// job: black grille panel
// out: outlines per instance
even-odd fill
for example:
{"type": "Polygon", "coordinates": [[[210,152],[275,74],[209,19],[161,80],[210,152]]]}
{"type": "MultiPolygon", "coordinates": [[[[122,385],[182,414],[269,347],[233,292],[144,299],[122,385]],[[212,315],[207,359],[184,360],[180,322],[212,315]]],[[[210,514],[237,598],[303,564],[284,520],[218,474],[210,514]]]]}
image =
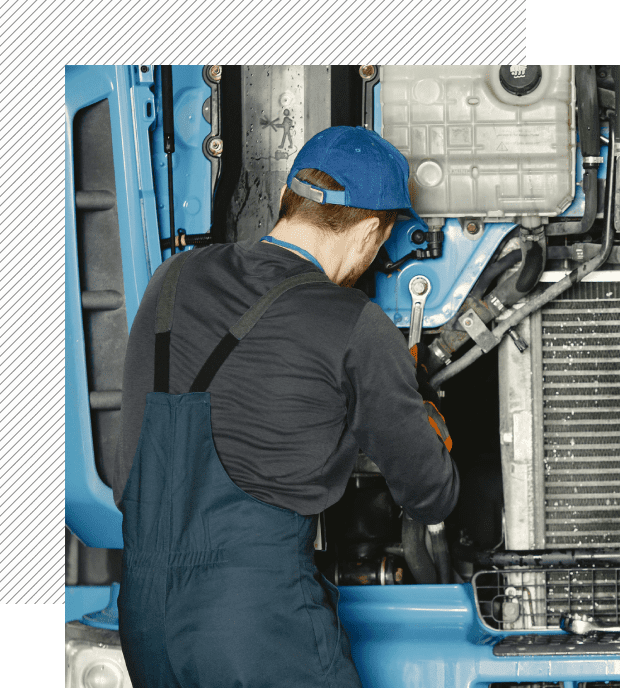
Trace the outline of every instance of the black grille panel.
{"type": "Polygon", "coordinates": [[[620,283],[608,282],[578,284],[542,309],[543,419],[545,475],[545,547],[620,547],[620,283]]]}
{"type": "Polygon", "coordinates": [[[620,567],[601,568],[557,569],[518,569],[498,571],[485,571],[477,573],[472,580],[480,617],[484,624],[493,629],[502,630],[526,629],[531,630],[558,629],[561,614],[585,614],[604,624],[617,625],[620,621],[620,604],[619,599],[620,567]]]}

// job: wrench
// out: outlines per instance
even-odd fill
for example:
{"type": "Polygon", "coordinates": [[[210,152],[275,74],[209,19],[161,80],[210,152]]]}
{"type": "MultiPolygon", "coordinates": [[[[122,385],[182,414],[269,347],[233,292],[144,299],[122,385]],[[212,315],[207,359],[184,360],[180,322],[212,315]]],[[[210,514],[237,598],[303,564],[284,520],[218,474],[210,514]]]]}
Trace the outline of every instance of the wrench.
{"type": "Polygon", "coordinates": [[[412,307],[410,324],[408,345],[409,349],[420,342],[422,330],[424,308],[426,300],[431,290],[431,283],[425,276],[417,275],[412,278],[409,283],[409,290],[412,297],[412,307]]]}
{"type": "Polygon", "coordinates": [[[608,626],[596,621],[591,617],[575,615],[562,614],[560,621],[560,627],[564,630],[574,634],[583,635],[599,632],[614,633],[620,633],[620,626],[608,626]]]}

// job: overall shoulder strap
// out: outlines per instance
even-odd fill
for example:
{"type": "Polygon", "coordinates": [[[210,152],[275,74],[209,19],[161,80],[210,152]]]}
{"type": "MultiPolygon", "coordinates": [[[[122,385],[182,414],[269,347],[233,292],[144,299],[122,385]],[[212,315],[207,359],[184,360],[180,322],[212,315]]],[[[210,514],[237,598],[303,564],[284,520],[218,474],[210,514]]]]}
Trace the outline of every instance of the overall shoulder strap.
{"type": "Polygon", "coordinates": [[[185,251],[173,260],[167,271],[161,286],[156,307],[155,346],[154,391],[167,393],[169,388],[170,331],[172,327],[174,306],[178,281],[182,268],[187,258],[191,255],[192,251],[185,251]]]}
{"type": "Polygon", "coordinates": [[[189,392],[197,392],[206,391],[218,370],[241,339],[247,335],[262,316],[277,298],[292,288],[305,284],[331,282],[325,274],[316,272],[310,272],[297,275],[286,279],[274,287],[264,295],[230,328],[228,333],[222,338],[202,367],[191,387],[189,392]]]}

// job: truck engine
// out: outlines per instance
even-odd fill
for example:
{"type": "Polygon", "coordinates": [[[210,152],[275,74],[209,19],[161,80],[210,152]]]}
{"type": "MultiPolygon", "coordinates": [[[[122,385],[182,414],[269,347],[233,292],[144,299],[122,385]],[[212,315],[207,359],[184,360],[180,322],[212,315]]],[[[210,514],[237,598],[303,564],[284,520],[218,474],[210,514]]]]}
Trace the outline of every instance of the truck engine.
{"type": "Polygon", "coordinates": [[[445,523],[429,527],[411,520],[394,501],[376,464],[361,451],[342,500],[321,515],[315,558],[319,569],[341,589],[340,612],[363,684],[369,686],[620,686],[620,183],[618,179],[620,67],[607,65],[385,66],[133,66],[66,67],[67,237],[67,686],[129,685],[118,641],[116,609],[122,548],[121,517],[112,500],[110,485],[119,425],[124,350],[133,318],[150,276],[171,253],[223,242],[260,238],[277,222],[279,193],[296,153],[307,139],[328,126],[347,125],[373,129],[400,150],[409,162],[411,201],[421,219],[399,218],[391,236],[356,286],[381,307],[411,346],[418,345],[424,383],[436,394],[453,439],[452,455],[462,476],[459,503],[445,523]]]}

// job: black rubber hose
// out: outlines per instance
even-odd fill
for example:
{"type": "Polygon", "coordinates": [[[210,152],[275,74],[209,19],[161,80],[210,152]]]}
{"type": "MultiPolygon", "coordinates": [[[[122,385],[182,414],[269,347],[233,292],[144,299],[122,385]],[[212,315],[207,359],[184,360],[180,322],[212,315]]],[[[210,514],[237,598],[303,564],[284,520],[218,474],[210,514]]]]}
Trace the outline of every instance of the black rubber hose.
{"type": "MultiPolygon", "coordinates": [[[[573,270],[564,278],[548,287],[545,291],[532,298],[519,309],[514,311],[497,326],[492,332],[495,339],[495,345],[499,344],[508,330],[516,326],[529,315],[538,310],[575,284],[579,282],[587,275],[601,267],[607,260],[613,247],[614,233],[614,226],[612,221],[613,211],[613,200],[617,161],[614,157],[610,156],[607,172],[606,187],[605,218],[605,229],[600,251],[597,255],[573,270]]],[[[482,356],[484,352],[479,345],[475,345],[459,359],[433,376],[429,383],[436,389],[447,380],[460,372],[482,356]]],[[[610,117],[610,151],[614,151],[616,123],[615,117],[610,117]]]]}
{"type": "Polygon", "coordinates": [[[402,542],[404,558],[417,584],[433,584],[437,583],[437,574],[435,567],[426,547],[425,537],[426,531],[426,527],[422,524],[410,518],[405,514],[403,514],[402,523],[402,542]]]}
{"type": "Polygon", "coordinates": [[[553,222],[548,225],[546,230],[547,236],[569,235],[582,234],[588,232],[591,228],[596,217],[598,201],[598,190],[597,171],[595,167],[588,169],[584,169],[582,184],[585,196],[585,202],[584,213],[582,217],[579,221],[562,222],[553,222]]]}
{"type": "Polygon", "coordinates": [[[530,240],[531,234],[521,238],[522,263],[518,271],[495,288],[492,293],[492,297],[498,299],[503,306],[508,307],[513,305],[534,288],[538,282],[543,271],[546,260],[546,239],[544,231],[541,231],[536,240],[530,240]]]}
{"type": "Polygon", "coordinates": [[[598,205],[598,188],[597,175],[598,163],[588,162],[587,158],[600,156],[600,129],[598,103],[598,92],[595,66],[588,65],[576,65],[575,70],[578,116],[579,144],[584,161],[583,165],[584,171],[582,185],[585,196],[585,203],[584,214],[580,221],[550,223],[547,229],[547,236],[582,234],[590,230],[595,219],[598,205]]]}
{"type": "Polygon", "coordinates": [[[576,92],[578,115],[578,125],[581,153],[584,158],[600,156],[600,130],[598,104],[598,89],[595,65],[575,65],[576,92]]]}
{"type": "MultiPolygon", "coordinates": [[[[484,295],[494,279],[518,263],[521,257],[521,250],[514,250],[495,262],[488,265],[483,272],[476,283],[469,295],[480,300],[484,295]]],[[[547,258],[556,260],[561,259],[574,259],[571,247],[565,246],[552,246],[547,248],[547,258]]],[[[583,246],[583,244],[578,245],[583,246]]]]}
{"type": "Polygon", "coordinates": [[[521,250],[514,250],[495,262],[488,265],[482,273],[475,285],[469,295],[480,300],[483,297],[493,280],[520,261],[522,255],[521,250]]]}

